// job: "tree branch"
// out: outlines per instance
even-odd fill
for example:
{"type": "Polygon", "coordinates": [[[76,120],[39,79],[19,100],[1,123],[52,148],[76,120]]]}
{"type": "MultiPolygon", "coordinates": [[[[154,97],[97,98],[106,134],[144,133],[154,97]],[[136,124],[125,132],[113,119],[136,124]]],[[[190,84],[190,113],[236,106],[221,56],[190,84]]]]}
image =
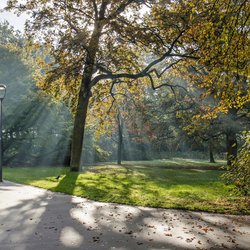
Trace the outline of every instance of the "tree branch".
{"type": "MultiPolygon", "coordinates": [[[[111,74],[113,73],[99,75],[92,79],[90,86],[91,87],[92,87],[97,83],[102,80],[108,79],[112,79],[113,80],[121,78],[136,79],[144,77],[149,75],[150,74],[149,70],[154,66],[161,62],[166,58],[169,57],[173,57],[173,55],[171,53],[175,45],[179,39],[183,34],[186,31],[184,30],[179,33],[179,34],[174,40],[170,46],[167,52],[166,52],[159,58],[153,61],[146,66],[141,72],[133,74],[131,73],[125,73],[111,74]]],[[[182,55],[183,56],[187,57],[189,55],[182,55]]],[[[175,53],[174,56],[178,56],[175,53]]],[[[178,55],[180,57],[181,55],[178,55]]]]}
{"type": "Polygon", "coordinates": [[[127,6],[131,4],[131,3],[135,1],[136,0],[125,0],[123,1],[122,1],[118,7],[117,8],[117,9],[112,12],[107,18],[108,21],[113,20],[111,19],[117,18],[117,14],[118,15],[124,11],[127,6]]]}
{"type": "Polygon", "coordinates": [[[178,60],[176,62],[172,63],[166,67],[165,66],[165,70],[164,68],[159,74],[158,72],[154,67],[150,72],[149,70],[149,74],[152,73],[156,73],[154,74],[158,77],[156,78],[159,78],[169,69],[173,66],[181,61],[182,59],[178,60]]]}
{"type": "Polygon", "coordinates": [[[105,18],[105,14],[106,8],[108,4],[108,1],[107,0],[103,0],[100,7],[99,14],[99,20],[103,20],[105,18]]]}
{"type": "Polygon", "coordinates": [[[95,16],[95,20],[97,20],[98,16],[98,8],[96,2],[96,0],[92,0],[94,11],[95,16]]]}

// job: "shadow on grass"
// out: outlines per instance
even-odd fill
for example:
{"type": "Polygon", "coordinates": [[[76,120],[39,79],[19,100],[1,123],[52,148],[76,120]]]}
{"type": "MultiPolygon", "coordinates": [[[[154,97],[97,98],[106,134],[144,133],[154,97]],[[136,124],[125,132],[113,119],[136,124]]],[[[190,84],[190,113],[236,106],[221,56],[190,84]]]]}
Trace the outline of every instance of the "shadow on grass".
{"type": "Polygon", "coordinates": [[[128,161],[123,162],[122,166],[126,166],[130,167],[139,168],[147,167],[165,169],[188,169],[207,170],[223,170],[224,164],[220,162],[221,163],[211,163],[200,161],[191,161],[190,159],[184,160],[186,159],[174,159],[172,160],[164,160],[144,161],[128,161]]]}
{"type": "Polygon", "coordinates": [[[53,170],[49,169],[35,169],[32,171],[29,169],[12,170],[8,172],[10,180],[33,185],[49,189],[55,191],[85,197],[94,200],[135,205],[139,205],[152,207],[173,208],[204,211],[228,213],[250,213],[248,204],[242,202],[242,198],[234,196],[229,196],[229,188],[224,185],[220,179],[221,171],[207,170],[167,169],[155,167],[129,166],[116,166],[111,164],[103,166],[90,166],[85,168],[83,172],[79,173],[70,172],[67,170],[60,168],[53,170]],[[56,177],[58,174],[62,177],[57,180],[56,177]],[[42,170],[42,175],[38,174],[42,170]]]}
{"type": "Polygon", "coordinates": [[[73,172],[68,172],[60,179],[59,177],[58,181],[58,185],[54,188],[52,190],[57,192],[61,192],[69,194],[73,194],[76,186],[76,182],[79,175],[79,173],[73,172]]]}
{"type": "Polygon", "coordinates": [[[239,203],[242,198],[237,198],[238,203],[231,197],[229,197],[229,190],[220,180],[221,172],[210,170],[204,170],[200,171],[194,170],[152,168],[148,167],[132,167],[127,165],[122,167],[112,168],[103,166],[95,167],[86,169],[83,173],[84,188],[87,190],[87,197],[83,191],[83,196],[92,199],[101,201],[121,203],[154,207],[170,208],[187,209],[192,210],[228,213],[227,212],[248,214],[247,204],[239,203]],[[86,174],[89,172],[93,174],[86,174]]]}

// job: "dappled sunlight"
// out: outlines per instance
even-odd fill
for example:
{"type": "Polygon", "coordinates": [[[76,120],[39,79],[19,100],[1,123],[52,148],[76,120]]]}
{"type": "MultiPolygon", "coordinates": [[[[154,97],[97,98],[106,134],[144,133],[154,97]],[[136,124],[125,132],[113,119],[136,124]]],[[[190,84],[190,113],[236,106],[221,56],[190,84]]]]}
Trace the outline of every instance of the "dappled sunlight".
{"type": "Polygon", "coordinates": [[[192,169],[193,171],[203,173],[207,172],[207,170],[197,169],[192,169]]]}
{"type": "Polygon", "coordinates": [[[124,161],[123,164],[125,165],[132,166],[137,168],[150,167],[170,168],[177,169],[203,169],[201,170],[210,169],[218,169],[219,171],[220,167],[221,167],[225,165],[225,161],[218,161],[218,163],[214,164],[208,163],[208,162],[204,160],[193,159],[175,158],[171,158],[173,159],[159,159],[151,161],[150,160],[146,161],[124,161]]]}
{"type": "Polygon", "coordinates": [[[130,159],[129,160],[133,159],[134,156],[133,155],[131,150],[129,149],[132,148],[132,141],[130,139],[129,132],[125,122],[123,122],[122,125],[122,134],[124,138],[123,141],[123,156],[121,160],[123,164],[124,160],[130,159]],[[126,157],[126,159],[123,158],[126,157]]]}
{"type": "MultiPolygon", "coordinates": [[[[42,200],[46,191],[44,190],[36,190],[33,192],[29,192],[29,187],[19,187],[19,192],[13,196],[7,195],[10,193],[12,194],[17,187],[13,188],[13,185],[7,185],[10,189],[1,194],[1,226],[4,226],[9,233],[8,235],[0,234],[0,240],[3,245],[9,242],[14,242],[25,243],[30,236],[33,235],[38,223],[40,223],[40,219],[46,211],[46,207],[48,203],[46,200],[42,200]],[[17,203],[16,201],[20,196],[23,199],[19,199],[17,203]]],[[[26,249],[26,247],[20,245],[20,249],[26,249]]]]}
{"type": "Polygon", "coordinates": [[[39,92],[32,78],[32,73],[27,62],[21,56],[22,52],[16,52],[3,48],[1,43],[0,49],[1,59],[3,59],[3,52],[5,51],[4,59],[0,65],[1,81],[5,81],[7,88],[7,94],[4,103],[4,112],[3,137],[4,143],[3,147],[4,153],[4,165],[13,166],[22,166],[53,165],[58,164],[62,165],[67,154],[67,147],[69,138],[70,118],[71,116],[67,107],[61,103],[52,102],[51,98],[39,92]]]}
{"type": "Polygon", "coordinates": [[[71,248],[79,248],[82,244],[84,240],[84,237],[72,227],[66,226],[61,231],[59,240],[61,241],[64,246],[71,248]]]}
{"type": "Polygon", "coordinates": [[[249,5],[247,0],[226,1],[222,0],[204,1],[186,0],[182,1],[90,0],[69,1],[65,0],[1,0],[8,3],[2,13],[12,12],[19,16],[28,13],[32,18],[27,21],[24,33],[18,31],[6,21],[0,22],[0,130],[0,172],[0,248],[4,250],[139,250],[168,249],[175,250],[249,249],[250,230],[249,163],[250,136],[249,127],[249,86],[248,63],[245,52],[249,49],[249,5]]]}
{"type": "Polygon", "coordinates": [[[26,183],[56,191],[81,196],[95,200],[155,207],[174,208],[180,208],[192,210],[215,211],[229,213],[229,211],[236,213],[248,213],[247,203],[242,198],[230,195],[231,186],[226,186],[220,179],[221,171],[209,170],[197,171],[194,169],[153,168],[145,166],[141,167],[137,167],[125,165],[121,166],[107,164],[107,165],[88,166],[84,171],[79,173],[69,172],[69,170],[64,168],[42,168],[40,173],[40,168],[34,169],[31,173],[29,168],[10,169],[4,174],[9,178],[21,182],[25,179],[26,183]]]}
{"type": "MultiPolygon", "coordinates": [[[[5,183],[0,190],[1,199],[5,202],[0,204],[0,212],[4,211],[4,217],[1,217],[0,233],[1,245],[6,250],[13,249],[17,246],[22,250],[33,250],[39,246],[43,249],[58,249],[62,250],[79,249],[142,249],[177,249],[182,250],[213,247],[218,248],[223,245],[231,249],[247,249],[249,243],[244,238],[249,235],[249,226],[250,222],[248,217],[240,216],[217,215],[213,214],[192,212],[177,210],[170,210],[139,207],[109,203],[96,202],[75,196],[70,196],[58,193],[54,193],[32,187],[5,183]],[[14,194],[18,195],[14,199],[14,194]]],[[[62,182],[68,181],[66,175],[62,182]]]]}
{"type": "MultiPolygon", "coordinates": [[[[225,246],[229,248],[235,249],[236,241],[240,234],[243,240],[244,234],[236,231],[236,227],[240,227],[241,232],[248,229],[243,226],[244,217],[239,223],[232,223],[234,216],[212,215],[203,213],[188,212],[172,210],[166,210],[126,206],[122,206],[115,204],[111,204],[96,202],[86,201],[80,204],[72,210],[78,210],[71,215],[91,231],[98,235],[97,239],[101,242],[105,241],[105,236],[113,233],[117,234],[116,242],[121,242],[120,237],[129,242],[133,241],[144,250],[146,243],[147,249],[163,246],[173,249],[187,249],[217,247],[225,246]],[[227,228],[220,226],[230,224],[231,222],[231,226],[227,228]]],[[[247,246],[246,241],[242,244],[247,246]]]]}

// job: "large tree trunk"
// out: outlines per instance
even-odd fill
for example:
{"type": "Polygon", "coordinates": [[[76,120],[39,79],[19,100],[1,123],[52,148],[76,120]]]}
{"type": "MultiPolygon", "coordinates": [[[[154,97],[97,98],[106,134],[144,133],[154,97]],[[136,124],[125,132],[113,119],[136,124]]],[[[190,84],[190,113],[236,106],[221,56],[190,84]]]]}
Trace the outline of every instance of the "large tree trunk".
{"type": "Polygon", "coordinates": [[[233,160],[236,158],[237,154],[237,142],[236,133],[232,131],[229,131],[226,135],[226,139],[227,155],[227,165],[231,165],[233,160]]]}
{"type": "Polygon", "coordinates": [[[89,91],[85,88],[84,88],[79,92],[79,97],[77,109],[75,117],[74,124],[72,140],[70,165],[71,171],[78,171],[80,170],[80,166],[82,149],[84,133],[88,107],[90,95],[91,92],[89,91]]]}
{"type": "Polygon", "coordinates": [[[87,56],[83,73],[83,76],[79,93],[78,102],[77,108],[75,116],[73,132],[72,140],[71,155],[71,160],[70,165],[71,171],[80,171],[80,166],[83,142],[85,126],[86,121],[89,102],[91,95],[91,81],[94,70],[95,61],[97,52],[99,47],[99,41],[103,25],[101,22],[97,21],[91,37],[87,51],[87,56]]]}

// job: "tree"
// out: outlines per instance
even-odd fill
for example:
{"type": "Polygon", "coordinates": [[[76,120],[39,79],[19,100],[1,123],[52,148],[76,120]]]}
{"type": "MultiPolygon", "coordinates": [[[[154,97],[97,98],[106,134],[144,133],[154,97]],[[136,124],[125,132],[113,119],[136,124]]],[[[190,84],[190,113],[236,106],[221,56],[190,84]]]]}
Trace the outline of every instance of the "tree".
{"type": "Polygon", "coordinates": [[[4,121],[3,125],[4,149],[4,164],[9,165],[35,165],[42,164],[47,165],[64,164],[64,158],[69,142],[69,134],[71,119],[70,113],[62,103],[58,103],[52,102],[51,98],[41,93],[34,83],[32,76],[32,68],[30,63],[31,59],[25,54],[25,39],[6,22],[0,23],[0,32],[2,35],[0,38],[0,80],[7,85],[7,90],[6,97],[4,101],[4,121]],[[44,146],[49,143],[48,147],[44,146]]]}
{"type": "MultiPolygon", "coordinates": [[[[178,67],[179,74],[185,75],[190,83],[197,87],[202,89],[202,96],[204,100],[214,98],[217,104],[207,109],[207,111],[202,117],[212,119],[224,114],[229,117],[234,124],[238,122],[240,116],[247,118],[247,112],[249,112],[249,102],[250,98],[249,83],[249,64],[246,59],[249,58],[249,28],[250,20],[249,16],[250,6],[249,1],[244,0],[226,1],[220,0],[218,1],[190,1],[186,3],[192,6],[191,14],[193,19],[199,19],[195,28],[191,29],[189,34],[193,41],[194,45],[198,48],[197,55],[199,58],[194,64],[194,60],[189,66],[185,63],[184,67],[178,67]]],[[[231,126],[227,126],[226,133],[228,160],[229,166],[237,153],[237,141],[236,134],[239,130],[232,123],[231,126]]]]}
{"type": "Polygon", "coordinates": [[[214,163],[215,161],[214,157],[215,145],[214,146],[216,140],[217,142],[219,137],[220,138],[222,134],[222,132],[218,123],[218,120],[214,119],[204,119],[198,118],[203,109],[199,105],[197,102],[193,108],[187,111],[183,111],[179,110],[177,115],[180,120],[182,125],[182,129],[186,132],[188,136],[193,137],[196,141],[197,143],[201,144],[205,142],[208,144],[208,149],[209,161],[210,163],[214,163]]]}
{"type": "Polygon", "coordinates": [[[247,16],[249,5],[246,0],[231,1],[227,4],[224,0],[204,1],[171,1],[111,0],[83,0],[79,1],[67,0],[56,0],[52,2],[28,0],[20,5],[19,1],[8,0],[8,9],[16,9],[19,13],[25,11],[32,13],[33,18],[27,27],[27,34],[47,47],[53,59],[46,75],[46,81],[39,84],[45,89],[54,88],[54,92],[64,94],[65,89],[76,101],[74,126],[72,140],[71,163],[71,170],[78,171],[81,157],[81,151],[89,101],[92,95],[93,86],[100,89],[109,87],[112,93],[113,86],[124,81],[128,82],[128,88],[140,84],[142,80],[148,81],[154,89],[164,86],[169,86],[168,82],[156,85],[157,80],[169,69],[174,69],[178,64],[206,67],[209,77],[201,79],[201,83],[207,88],[210,94],[214,88],[222,98],[220,110],[225,109],[225,101],[230,100],[230,105],[239,106],[247,102],[248,94],[241,95],[245,79],[246,67],[246,62],[244,58],[245,46],[248,40],[247,32],[248,22],[247,16]],[[236,87],[237,93],[236,104],[230,99],[236,87]],[[145,12],[140,11],[142,6],[148,6],[145,12]],[[237,79],[236,84],[231,84],[237,79]],[[195,59],[196,63],[190,62],[195,59]]]}
{"type": "Polygon", "coordinates": [[[28,0],[24,3],[10,0],[8,4],[8,9],[15,9],[19,12],[28,11],[32,13],[33,19],[29,21],[27,28],[28,35],[47,45],[54,60],[51,64],[52,69],[47,74],[46,81],[49,85],[53,81],[60,79],[68,84],[68,88],[73,86],[78,91],[72,140],[71,163],[71,171],[79,170],[84,131],[91,91],[93,87],[103,81],[110,85],[126,80],[132,81],[147,77],[153,85],[153,74],[160,78],[155,66],[164,61],[166,65],[165,70],[182,58],[193,57],[194,49],[185,50],[180,50],[181,39],[187,28],[186,20],[181,19],[173,12],[171,22],[172,26],[169,35],[165,34],[163,40],[159,36],[157,30],[150,20],[144,24],[142,18],[150,15],[139,11],[143,5],[148,6],[150,12],[153,13],[155,4],[151,1],[131,0],[116,1],[96,0],[88,0],[74,1],[68,0],[48,2],[28,0]],[[149,54],[160,56],[146,65],[142,60],[142,56],[145,51],[149,54]],[[165,49],[158,50],[159,44],[165,49]],[[161,45],[164,39],[164,47],[161,45]],[[168,58],[172,59],[167,62],[168,58]]]}
{"type": "Polygon", "coordinates": [[[207,141],[209,145],[210,155],[210,162],[214,162],[214,158],[212,152],[215,149],[214,144],[215,141],[221,141],[222,137],[225,138],[225,145],[227,157],[227,164],[231,165],[232,161],[237,155],[237,137],[243,130],[248,129],[249,123],[248,119],[248,115],[249,109],[243,106],[241,109],[232,108],[228,109],[228,112],[214,112],[214,110],[218,108],[220,100],[212,95],[208,95],[203,89],[198,87],[192,86],[192,90],[189,91],[189,96],[193,95],[192,99],[193,103],[192,107],[188,110],[178,111],[178,116],[181,120],[183,129],[189,134],[187,135],[193,136],[203,141],[207,141]],[[206,97],[203,96],[205,93],[206,97]]]}
{"type": "Polygon", "coordinates": [[[10,47],[14,49],[16,46],[20,46],[19,47],[23,44],[24,40],[23,36],[21,35],[20,31],[16,31],[7,21],[5,21],[1,23],[0,36],[0,44],[3,46],[10,47]]]}
{"type": "Polygon", "coordinates": [[[234,184],[237,191],[246,196],[249,195],[250,191],[250,139],[249,131],[248,134],[245,130],[244,135],[244,137],[245,141],[239,152],[238,156],[233,160],[232,164],[228,167],[228,171],[223,175],[224,180],[228,183],[230,183],[234,184]]]}

